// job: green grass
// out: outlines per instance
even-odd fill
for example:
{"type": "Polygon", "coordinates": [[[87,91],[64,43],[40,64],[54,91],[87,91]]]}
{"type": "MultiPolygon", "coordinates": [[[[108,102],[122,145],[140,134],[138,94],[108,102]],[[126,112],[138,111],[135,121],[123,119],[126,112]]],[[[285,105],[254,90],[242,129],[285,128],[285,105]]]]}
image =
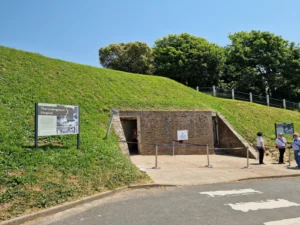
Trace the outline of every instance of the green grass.
{"type": "Polygon", "coordinates": [[[126,157],[122,155],[118,145],[116,136],[111,134],[109,141],[103,140],[109,120],[111,108],[148,110],[161,109],[167,110],[178,109],[202,110],[210,109],[222,113],[237,131],[251,143],[255,141],[257,131],[265,132],[268,145],[274,146],[274,122],[294,122],[297,129],[300,125],[299,113],[245,102],[215,98],[198,92],[166,78],[132,74],[71,63],[4,47],[0,47],[0,193],[0,221],[19,215],[55,205],[70,200],[134,183],[149,182],[149,178],[137,170],[126,157]],[[39,144],[44,146],[37,151],[33,149],[34,133],[34,106],[35,102],[46,103],[76,105],[81,106],[81,151],[76,150],[76,136],[56,136],[41,138],[39,144]]]}

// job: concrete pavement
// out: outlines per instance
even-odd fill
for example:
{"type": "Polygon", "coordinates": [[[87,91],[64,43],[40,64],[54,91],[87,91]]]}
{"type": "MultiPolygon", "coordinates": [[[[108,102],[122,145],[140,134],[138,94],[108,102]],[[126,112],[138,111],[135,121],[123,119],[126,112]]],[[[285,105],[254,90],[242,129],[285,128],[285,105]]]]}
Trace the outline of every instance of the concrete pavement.
{"type": "MultiPolygon", "coordinates": [[[[250,168],[243,168],[247,166],[247,159],[245,158],[226,155],[210,155],[210,163],[214,168],[208,168],[204,166],[207,165],[207,155],[179,155],[175,156],[161,155],[158,156],[158,165],[161,169],[152,169],[155,165],[155,156],[146,156],[136,155],[131,157],[131,161],[139,168],[145,168],[147,173],[155,183],[160,184],[185,185],[196,185],[236,181],[241,179],[254,178],[259,178],[273,176],[287,176],[300,175],[300,170],[292,168],[288,168],[288,162],[285,164],[279,164],[269,157],[265,157],[265,161],[266,165],[259,165],[257,160],[249,159],[250,168]]],[[[291,166],[295,167],[296,165],[294,161],[292,161],[291,166]]]]}

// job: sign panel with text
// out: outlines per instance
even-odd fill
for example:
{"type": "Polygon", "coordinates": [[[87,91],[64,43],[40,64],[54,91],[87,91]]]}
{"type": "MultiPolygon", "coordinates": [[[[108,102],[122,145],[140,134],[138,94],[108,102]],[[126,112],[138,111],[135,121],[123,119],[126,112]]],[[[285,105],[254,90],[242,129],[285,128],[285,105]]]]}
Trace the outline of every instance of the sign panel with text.
{"type": "Polygon", "coordinates": [[[279,133],[287,134],[291,134],[290,135],[294,133],[294,127],[293,123],[275,123],[275,133],[276,137],[277,137],[279,133]]]}
{"type": "Polygon", "coordinates": [[[36,108],[37,132],[37,136],[45,136],[60,135],[75,134],[79,134],[79,106],[64,105],[48,104],[42,103],[38,103],[36,108]]]}

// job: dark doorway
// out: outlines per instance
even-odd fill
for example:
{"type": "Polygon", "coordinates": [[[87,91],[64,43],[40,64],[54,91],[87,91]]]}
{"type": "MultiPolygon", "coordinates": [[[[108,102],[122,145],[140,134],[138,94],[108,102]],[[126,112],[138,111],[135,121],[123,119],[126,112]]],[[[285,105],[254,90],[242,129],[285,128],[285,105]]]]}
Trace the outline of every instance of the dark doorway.
{"type": "Polygon", "coordinates": [[[128,143],[128,148],[131,155],[139,154],[138,147],[138,140],[137,123],[137,119],[135,118],[131,118],[131,117],[129,118],[121,118],[121,121],[124,133],[126,140],[128,143]]]}

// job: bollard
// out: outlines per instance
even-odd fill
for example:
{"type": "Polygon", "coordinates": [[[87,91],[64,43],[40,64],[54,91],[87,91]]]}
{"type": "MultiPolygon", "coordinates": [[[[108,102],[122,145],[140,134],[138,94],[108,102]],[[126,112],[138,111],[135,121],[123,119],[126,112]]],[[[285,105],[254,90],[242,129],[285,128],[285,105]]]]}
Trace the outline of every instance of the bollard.
{"type": "Polygon", "coordinates": [[[158,146],[156,143],[155,147],[156,151],[155,160],[155,167],[152,167],[152,169],[160,169],[160,167],[158,167],[157,163],[158,165],[157,161],[158,151],[158,146]]]}
{"type": "Polygon", "coordinates": [[[209,148],[207,143],[206,147],[207,155],[208,166],[207,164],[205,167],[210,168],[214,167],[211,165],[210,166],[209,155],[209,148]]]}
{"type": "Polygon", "coordinates": [[[291,161],[290,152],[291,152],[289,148],[289,168],[291,165],[291,161]]]}
{"type": "Polygon", "coordinates": [[[250,168],[249,165],[249,147],[247,145],[247,166],[243,168],[250,168]]]}
{"type": "Polygon", "coordinates": [[[175,151],[174,140],[173,143],[173,157],[175,155],[175,151]]]}

